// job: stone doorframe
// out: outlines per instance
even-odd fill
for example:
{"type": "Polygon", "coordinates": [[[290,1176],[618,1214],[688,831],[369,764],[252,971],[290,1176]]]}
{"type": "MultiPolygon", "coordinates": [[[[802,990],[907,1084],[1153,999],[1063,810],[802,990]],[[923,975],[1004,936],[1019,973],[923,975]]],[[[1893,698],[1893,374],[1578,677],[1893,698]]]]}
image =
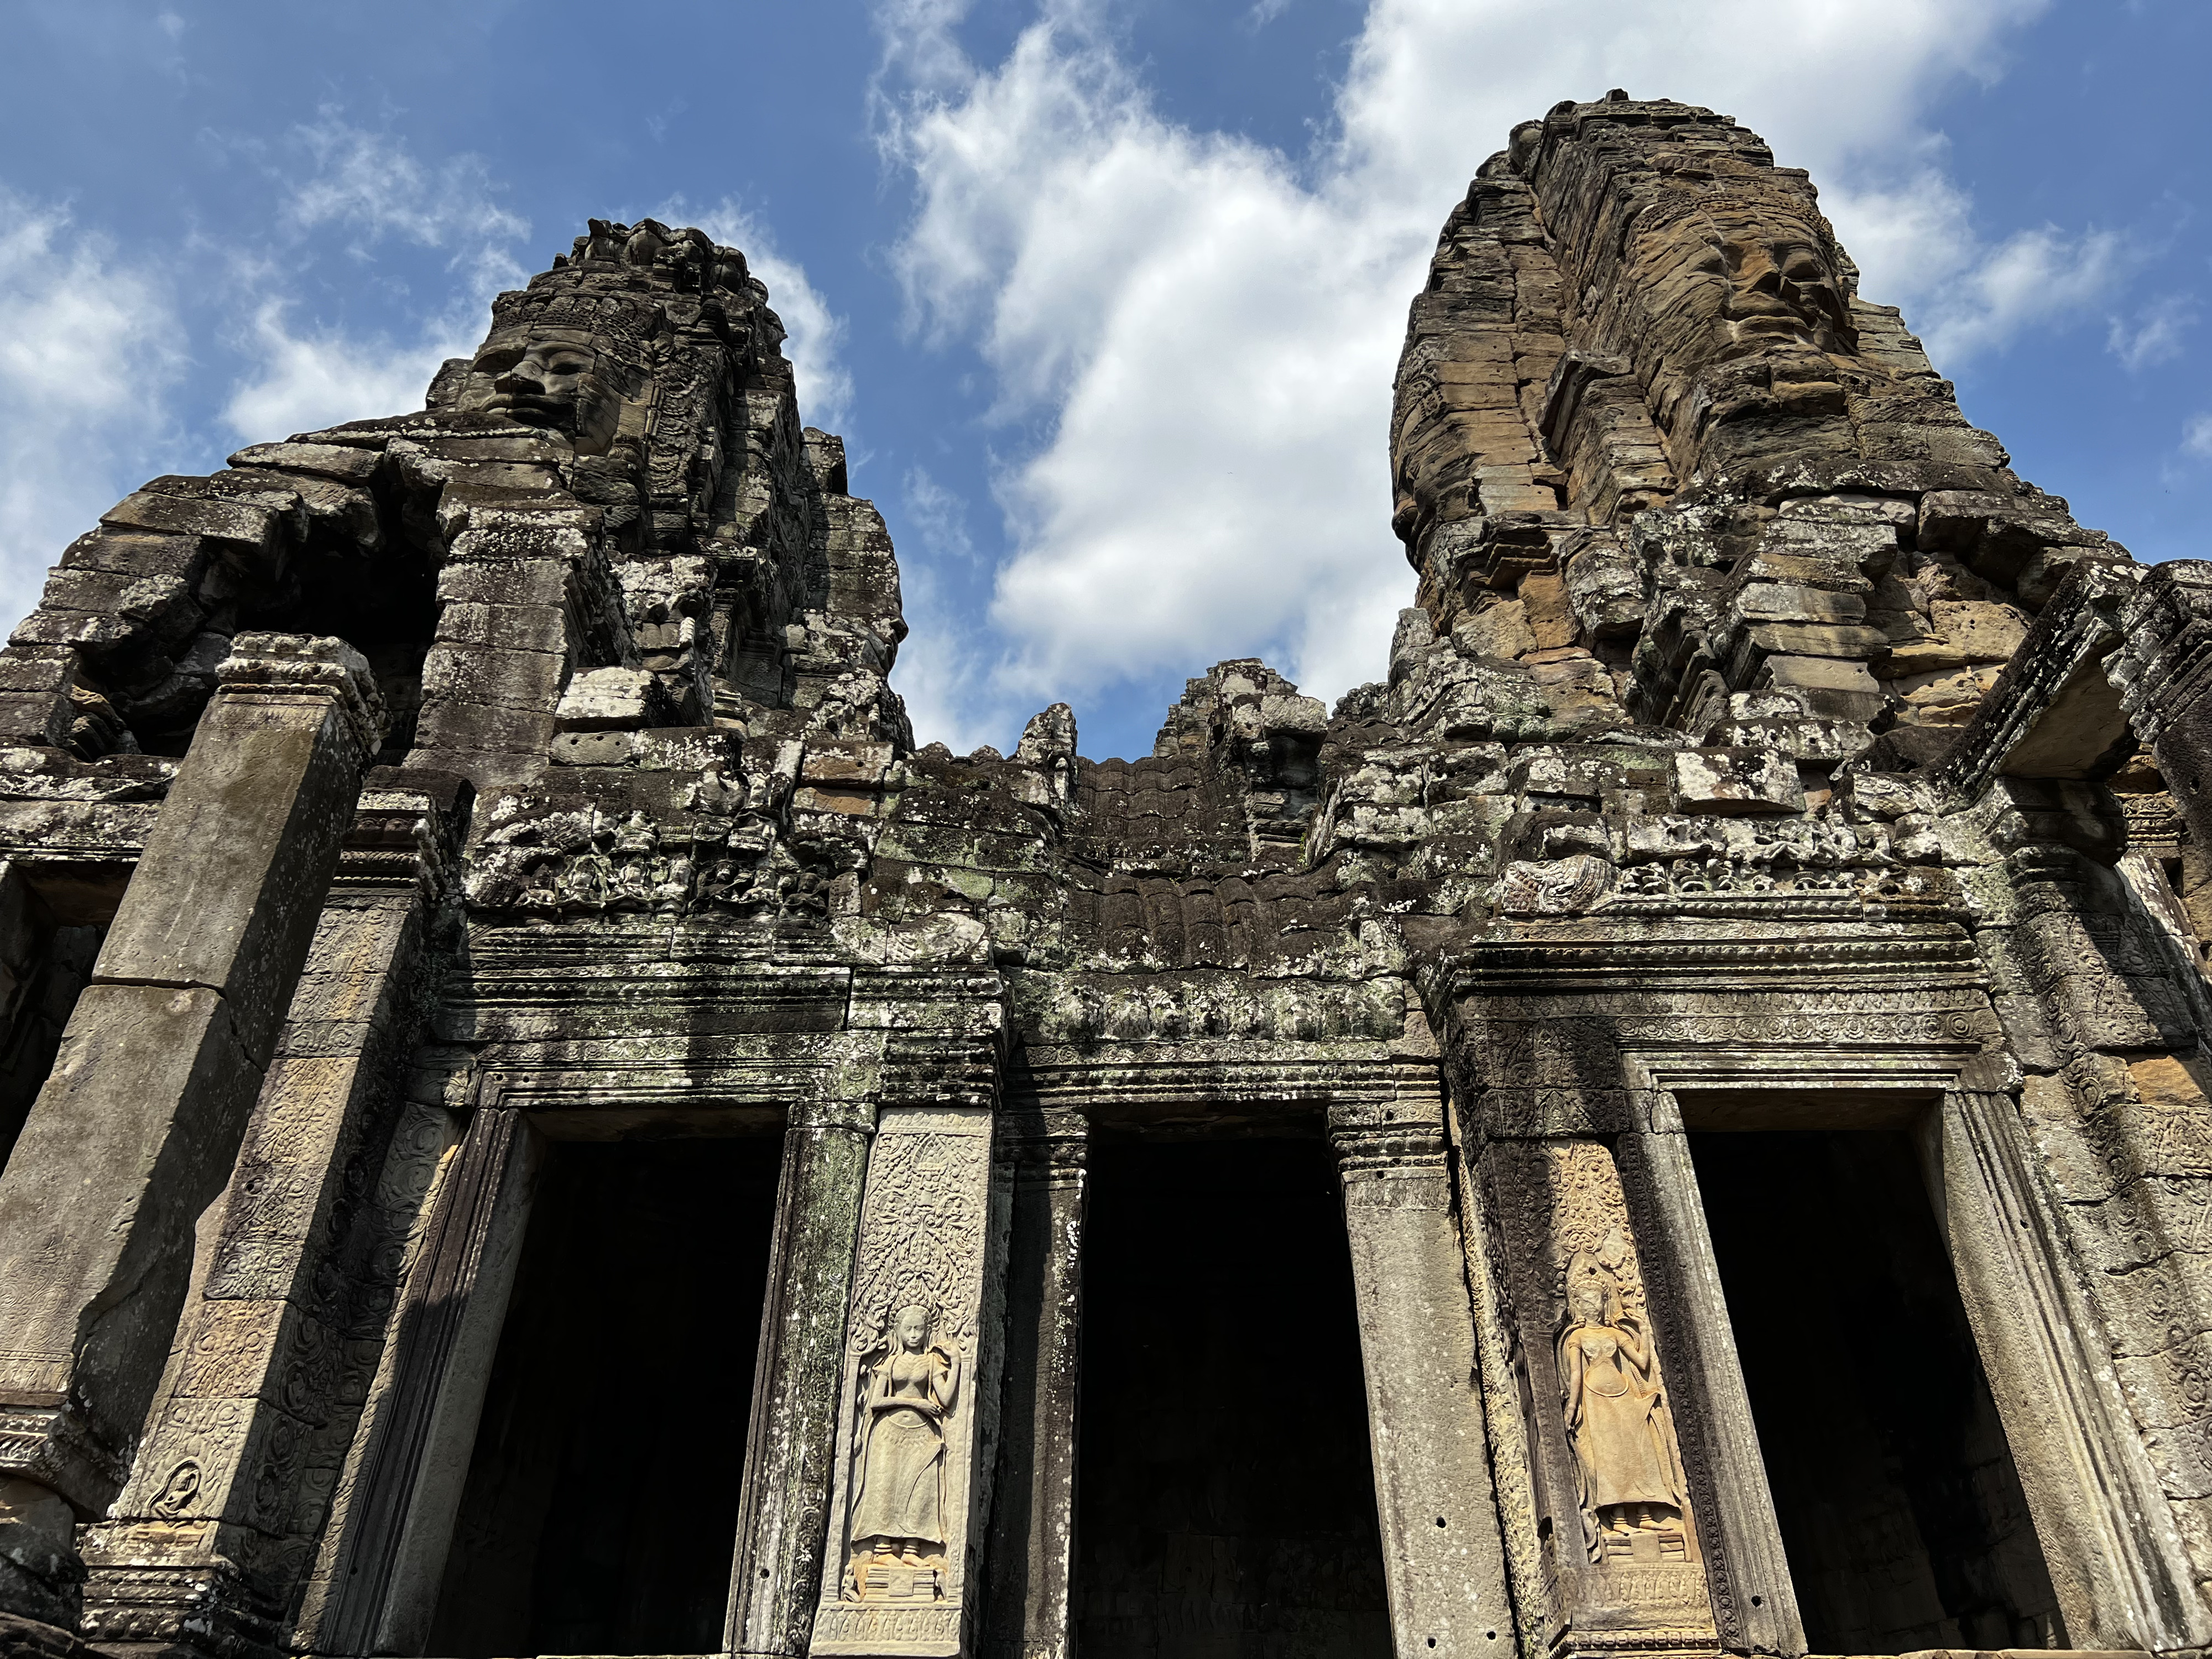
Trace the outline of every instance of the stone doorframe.
{"type": "MultiPolygon", "coordinates": [[[[1187,1133],[1264,1133],[1272,1121],[1323,1122],[1335,1158],[1352,1265],[1394,1651],[1401,1656],[1510,1654],[1515,1630],[1491,1476],[1491,1449],[1476,1369],[1478,1345],[1448,1147],[1438,1051],[1426,1019],[1408,995],[1403,1036],[1394,1041],[1187,1040],[1034,1046],[1017,1050],[1008,1079],[1011,1119],[1030,1137],[1056,1140],[1071,1166],[1090,1131],[1104,1123],[1187,1133]]],[[[1025,1559],[1008,1577],[1027,1587],[1026,1605],[999,1609],[989,1659],[1059,1659],[1073,1650],[1074,1444],[1079,1322],[1047,1306],[1029,1316],[1036,1329],[1013,1332],[1016,1376],[1032,1379],[1025,1419],[1030,1466],[1023,1506],[1025,1559]]],[[[1054,1253],[1040,1268],[1048,1282],[1080,1286],[1083,1194],[1079,1178],[1062,1185],[1054,1225],[1036,1228],[1054,1253]]],[[[1080,1307],[1079,1289],[1060,1307],[1080,1307]]]]}
{"type": "Polygon", "coordinates": [[[732,1626],[745,1652],[803,1653],[826,1520],[835,1387],[865,1164],[887,1071],[884,1032],[720,1038],[709,1064],[671,1059],[653,1043],[605,1045],[578,1066],[574,1045],[498,1045],[481,1054],[444,1052],[469,1103],[428,1200],[370,1403],[341,1480],[300,1633],[318,1654],[421,1653],[428,1641],[453,1528],[547,1140],[612,1139],[658,1116],[697,1131],[742,1122],[781,1134],[782,1157],[732,1577],[732,1626]]]}
{"type": "Polygon", "coordinates": [[[1795,1656],[1807,1649],[1686,1135],[1684,1100],[1694,1121],[1778,1128],[1892,1125],[1913,1128],[1940,1228],[2074,1648],[2155,1650],[2187,1644],[2167,1610],[2186,1603],[2190,1577],[2151,1464],[2096,1335],[2101,1328],[2073,1266],[2017,1111],[2018,1074],[2007,1054],[1983,1046],[1990,1020],[1957,1008],[1919,1017],[1824,1012],[1811,996],[1796,1018],[1613,1019],[1629,1118],[1611,1142],[1623,1194],[1653,1290],[1653,1315],[1668,1365],[1695,1404],[1677,1417],[1723,1648],[1795,1656]]]}

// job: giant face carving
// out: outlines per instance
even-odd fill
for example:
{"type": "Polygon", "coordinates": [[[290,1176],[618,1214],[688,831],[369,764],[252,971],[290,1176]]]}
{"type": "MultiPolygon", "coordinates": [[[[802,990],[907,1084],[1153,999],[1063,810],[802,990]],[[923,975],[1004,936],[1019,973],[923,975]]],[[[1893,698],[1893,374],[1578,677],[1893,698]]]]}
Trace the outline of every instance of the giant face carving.
{"type": "Polygon", "coordinates": [[[1685,341],[1694,357],[1712,361],[1738,357],[1779,345],[1798,347],[1825,354],[1850,352],[1854,349],[1844,286],[1822,240],[1809,227],[1778,215],[1755,219],[1699,212],[1675,220],[1650,236],[1638,261],[1655,271],[1681,273],[1683,308],[1695,314],[1694,343],[1685,341]]]}
{"type": "Polygon", "coordinates": [[[473,365],[471,406],[506,415],[518,422],[568,434],[580,453],[604,453],[611,446],[619,422],[620,397],[603,370],[599,351],[585,335],[562,331],[533,337],[526,346],[487,346],[473,365]]]}

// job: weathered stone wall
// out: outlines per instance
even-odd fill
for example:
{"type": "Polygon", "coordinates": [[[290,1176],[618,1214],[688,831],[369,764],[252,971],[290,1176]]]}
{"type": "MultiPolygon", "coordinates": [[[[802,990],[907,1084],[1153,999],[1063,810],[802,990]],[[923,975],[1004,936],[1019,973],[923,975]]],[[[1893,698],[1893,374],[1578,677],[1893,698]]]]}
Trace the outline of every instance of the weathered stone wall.
{"type": "MultiPolygon", "coordinates": [[[[38,1654],[408,1654],[464,1626],[448,1565],[495,1547],[465,1486],[548,1150],[562,1141],[773,1134],[782,1148],[738,1490],[723,1650],[734,1655],[1068,1655],[1079,1615],[1078,1405],[1084,1352],[1085,1214],[1093,1138],[1327,1135],[1340,1183],[1392,1642],[1400,1655],[1804,1653],[1807,1638],[1739,1352],[1774,1316],[1723,1297],[1687,1137],[1722,1130],[1909,1131],[2050,1592],[1934,1617],[1943,1645],[2197,1651],[2212,1641],[2205,1060],[2207,567],[2142,568],[2010,471],[1893,312],[1865,301],[1809,183],[1723,116],[1616,94],[1519,127],[1449,218],[1401,361],[1389,459],[1415,590],[1380,680],[1326,708],[1253,659],[1192,679],[1148,757],[1087,761],[1066,705],[1037,714],[1011,755],[918,748],[889,676],[905,630],[890,542],[831,436],[801,427],[777,319],[740,255],[693,232],[596,222],[407,413],[255,447],[212,477],[156,479],[70,549],[0,664],[0,1030],[22,1128],[1,1182],[0,1440],[0,1642],[38,1654]],[[152,1066],[123,1060],[153,1027],[198,1020],[152,1066]]],[[[1867,1218],[1813,1217],[1793,1239],[1808,1296],[1867,1218]]],[[[1191,1603],[1234,1611],[1232,1574],[1191,1603]]]]}

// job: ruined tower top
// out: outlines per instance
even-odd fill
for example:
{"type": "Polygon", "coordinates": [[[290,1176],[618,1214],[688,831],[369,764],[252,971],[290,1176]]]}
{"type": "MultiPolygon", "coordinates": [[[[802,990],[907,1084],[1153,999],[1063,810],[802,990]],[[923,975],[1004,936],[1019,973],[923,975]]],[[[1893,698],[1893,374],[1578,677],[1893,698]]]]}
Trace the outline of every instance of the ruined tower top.
{"type": "Polygon", "coordinates": [[[1868,301],[1808,179],[1729,118],[1669,100],[1638,100],[1617,90],[1598,102],[1561,102],[1485,162],[1443,228],[1425,291],[1414,301],[1398,380],[1391,448],[1396,528],[1421,579],[1421,602],[1439,636],[1516,595],[1523,574],[1560,578],[1576,619],[1543,643],[1632,658],[1621,702],[1639,721],[1697,731],[1719,710],[1708,693],[1783,690],[1806,712],[1865,727],[1963,722],[1989,682],[1898,684],[1918,672],[2002,661],[2019,629],[2077,565],[2126,562],[2126,550],[2073,522],[2064,504],[2017,479],[1998,441],[1971,425],[1896,309],[1868,301]],[[1681,648],[1681,610],[1722,601],[1744,555],[1760,542],[1833,556],[1830,567],[1799,566],[1785,586],[1830,594],[1802,616],[1753,614],[1781,592],[1771,562],[1751,595],[1751,622],[1796,623],[1792,648],[1704,659],[1681,648]],[[1937,604],[1994,608],[1955,616],[1978,640],[1926,649],[1937,604]],[[1805,520],[1793,530],[1762,530],[1777,515],[1805,520]]]}

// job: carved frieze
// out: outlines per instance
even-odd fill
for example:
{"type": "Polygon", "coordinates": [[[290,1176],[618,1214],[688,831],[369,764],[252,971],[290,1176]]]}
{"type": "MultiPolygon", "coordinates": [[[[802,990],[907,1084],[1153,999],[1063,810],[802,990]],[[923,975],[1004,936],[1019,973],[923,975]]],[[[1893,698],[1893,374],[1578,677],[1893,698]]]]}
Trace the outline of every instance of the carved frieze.
{"type": "Polygon", "coordinates": [[[1406,1023],[1407,988],[1401,978],[1316,981],[1308,978],[1255,979],[1245,975],[1195,974],[1176,976],[1091,975],[1028,979],[1020,985],[1018,1008],[1024,1033],[1032,1042],[1054,1044],[1146,1043],[1221,1039],[1328,1041],[1388,1039],[1398,1036],[1406,1023]]]}
{"type": "Polygon", "coordinates": [[[677,793],[678,814],[660,818],[642,810],[611,810],[594,802],[505,802],[494,811],[502,817],[473,850],[464,887],[471,903],[483,911],[556,920],[639,913],[670,917],[702,915],[804,926],[854,908],[857,878],[872,855],[868,834],[851,820],[835,814],[792,815],[789,802],[797,744],[772,768],[732,776],[710,768],[677,793]]]}

